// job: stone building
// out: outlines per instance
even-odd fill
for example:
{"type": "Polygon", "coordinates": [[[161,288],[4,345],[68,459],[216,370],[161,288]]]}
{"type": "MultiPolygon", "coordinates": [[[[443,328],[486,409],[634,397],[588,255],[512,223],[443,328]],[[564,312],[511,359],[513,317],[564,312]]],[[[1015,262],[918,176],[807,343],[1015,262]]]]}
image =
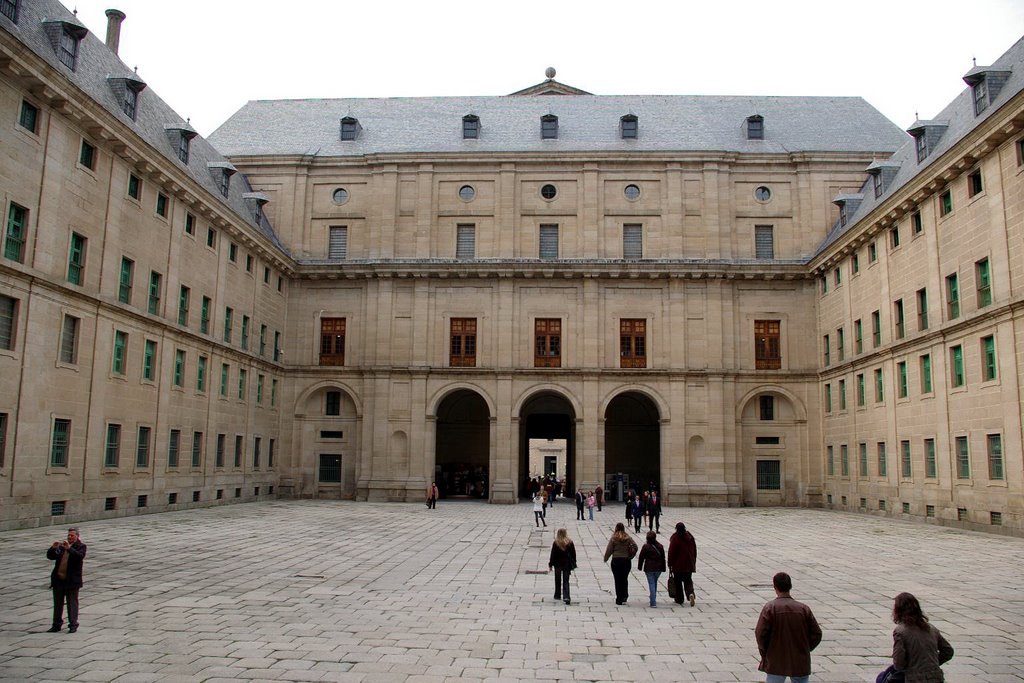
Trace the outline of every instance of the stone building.
{"type": "Polygon", "coordinates": [[[55,1],[0,2],[0,108],[8,120],[0,165],[5,221],[0,287],[0,525],[9,527],[277,496],[419,501],[432,480],[447,494],[516,502],[529,478],[531,439],[563,443],[567,487],[658,487],[669,505],[825,505],[933,518],[947,523],[1024,530],[1014,260],[1020,261],[1023,48],[1019,43],[993,66],[971,69],[965,93],[936,118],[902,132],[861,98],[808,97],[595,96],[550,78],[510,96],[249,102],[204,141],[115,54],[121,15],[113,12],[104,44],[55,1]],[[924,356],[932,358],[930,391],[913,391],[924,356]]]}

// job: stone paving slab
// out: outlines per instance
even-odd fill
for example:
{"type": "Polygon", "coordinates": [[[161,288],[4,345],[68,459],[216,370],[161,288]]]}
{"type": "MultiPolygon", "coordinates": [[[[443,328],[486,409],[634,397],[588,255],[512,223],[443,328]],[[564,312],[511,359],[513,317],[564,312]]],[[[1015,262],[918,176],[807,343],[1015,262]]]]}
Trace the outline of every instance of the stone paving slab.
{"type": "Polygon", "coordinates": [[[548,511],[547,530],[535,531],[532,507],[441,501],[433,512],[421,505],[314,501],[274,501],[91,522],[80,525],[89,548],[79,633],[47,634],[51,604],[45,548],[64,535],[61,527],[0,532],[0,680],[117,683],[255,681],[409,682],[474,681],[696,681],[712,683],[759,681],[753,631],[761,604],[772,597],[771,574],[784,569],[794,577],[794,596],[812,606],[825,636],[813,657],[814,682],[872,681],[891,653],[891,599],[898,591],[912,591],[958,653],[945,668],[948,681],[1024,681],[1024,540],[832,511],[785,509],[669,509],[664,518],[663,543],[677,520],[685,521],[698,540],[697,606],[676,606],[668,599],[663,575],[658,609],[648,608],[645,577],[634,569],[627,606],[615,606],[610,569],[602,561],[605,544],[622,511],[608,506],[592,521],[576,521],[574,505],[561,502],[548,511]],[[577,546],[579,569],[573,576],[571,607],[552,600],[553,576],[527,572],[545,568],[554,529],[565,525],[577,546]]]}

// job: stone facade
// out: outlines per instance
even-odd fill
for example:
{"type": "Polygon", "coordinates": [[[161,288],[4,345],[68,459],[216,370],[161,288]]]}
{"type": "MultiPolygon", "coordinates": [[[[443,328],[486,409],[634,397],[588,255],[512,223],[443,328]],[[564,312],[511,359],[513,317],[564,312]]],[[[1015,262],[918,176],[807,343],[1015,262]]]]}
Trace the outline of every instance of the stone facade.
{"type": "Polygon", "coordinates": [[[64,30],[76,34],[73,17],[55,2],[21,3],[17,25],[0,16],[0,111],[8,123],[0,163],[7,249],[12,234],[25,237],[0,258],[0,302],[10,313],[10,334],[0,338],[0,528],[279,496],[419,501],[432,480],[447,494],[512,504],[531,473],[529,439],[566,439],[567,487],[612,488],[619,475],[636,488],[659,487],[668,505],[795,505],[877,509],[979,527],[1021,531],[1021,428],[1015,261],[1020,259],[1021,102],[1013,77],[978,126],[931,140],[935,156],[914,170],[897,149],[904,137],[864,103],[810,98],[766,98],[765,102],[594,97],[550,80],[509,98],[344,102],[338,148],[301,138],[307,116],[339,135],[337,105],[249,104],[206,142],[142,84],[136,114],[124,107],[134,76],[109,81],[124,65],[92,35],[82,37],[75,71],[62,65],[35,20],[66,15],[64,30]],[[488,137],[463,150],[459,118],[418,140],[415,122],[450,114],[478,116],[488,137]],[[932,356],[932,391],[902,393],[898,363],[907,363],[910,388],[924,353],[932,356]],[[559,111],[562,138],[540,147],[542,111],[559,111]],[[945,277],[959,273],[960,313],[945,316],[945,277]],[[963,349],[965,386],[947,386],[952,347],[963,349]],[[640,145],[623,144],[627,111],[640,113],[640,145]],[[732,128],[693,112],[716,107],[740,114],[732,128]],[[966,437],[971,457],[968,477],[956,476],[958,437],[966,437]],[[832,134],[844,106],[852,113],[848,139],[832,134]],[[877,174],[890,184],[876,200],[863,200],[877,174]],[[894,301],[904,300],[905,335],[895,334],[894,301]],[[910,441],[910,476],[901,477],[901,442],[910,441]],[[991,304],[975,297],[984,262],[991,304]],[[529,114],[529,145],[509,120],[529,114]],[[610,113],[608,141],[587,128],[610,113]],[[878,473],[878,443],[886,443],[887,470],[878,473]],[[947,186],[955,209],[937,216],[947,186]],[[866,444],[869,471],[861,477],[860,443],[866,444]],[[915,315],[921,289],[928,322],[915,315]],[[839,408],[839,382],[846,386],[847,406],[839,408]],[[935,443],[935,474],[924,454],[935,443]],[[399,140],[395,121],[413,131],[399,140]],[[193,155],[178,155],[184,135],[193,155]],[[880,338],[870,334],[877,309],[880,338]]]}

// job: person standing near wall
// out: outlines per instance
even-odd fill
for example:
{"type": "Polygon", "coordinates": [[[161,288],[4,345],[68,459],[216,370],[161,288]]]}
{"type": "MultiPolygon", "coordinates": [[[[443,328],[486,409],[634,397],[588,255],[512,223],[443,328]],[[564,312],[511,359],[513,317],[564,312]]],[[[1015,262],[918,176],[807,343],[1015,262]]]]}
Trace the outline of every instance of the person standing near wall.
{"type": "Polygon", "coordinates": [[[599,513],[601,511],[603,502],[604,492],[603,488],[599,484],[595,490],[595,494],[597,509],[599,513]]]}
{"type": "Polygon", "coordinates": [[[439,492],[435,481],[430,486],[427,490],[427,507],[430,509],[436,509],[436,504],[439,492]]]}

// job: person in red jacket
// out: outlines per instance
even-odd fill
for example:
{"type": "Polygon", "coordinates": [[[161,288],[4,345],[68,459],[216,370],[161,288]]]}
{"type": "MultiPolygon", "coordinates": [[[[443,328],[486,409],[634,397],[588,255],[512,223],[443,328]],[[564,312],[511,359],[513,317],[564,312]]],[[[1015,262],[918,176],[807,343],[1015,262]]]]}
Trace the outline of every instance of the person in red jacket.
{"type": "Polygon", "coordinates": [[[677,604],[683,604],[684,600],[688,598],[691,606],[695,606],[695,595],[692,578],[696,568],[697,550],[695,540],[692,534],[686,530],[685,524],[681,522],[676,524],[676,532],[671,536],[667,559],[668,568],[671,572],[669,580],[674,582],[674,599],[677,604]]]}
{"type": "Polygon", "coordinates": [[[822,632],[810,608],[806,605],[793,599],[790,594],[792,583],[791,577],[784,571],[773,576],[773,584],[777,597],[762,608],[755,630],[755,635],[761,659],[758,669],[766,674],[766,683],[783,683],[788,676],[793,683],[808,683],[811,670],[810,652],[821,642],[822,632]]]}

